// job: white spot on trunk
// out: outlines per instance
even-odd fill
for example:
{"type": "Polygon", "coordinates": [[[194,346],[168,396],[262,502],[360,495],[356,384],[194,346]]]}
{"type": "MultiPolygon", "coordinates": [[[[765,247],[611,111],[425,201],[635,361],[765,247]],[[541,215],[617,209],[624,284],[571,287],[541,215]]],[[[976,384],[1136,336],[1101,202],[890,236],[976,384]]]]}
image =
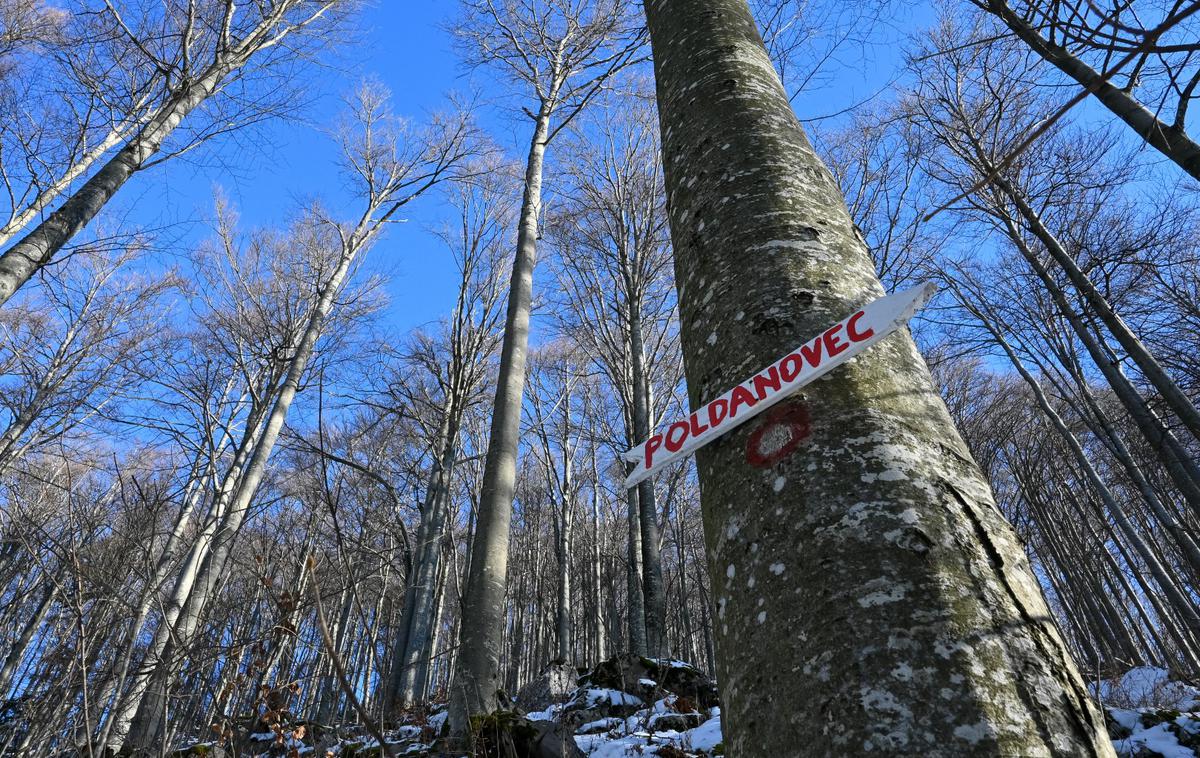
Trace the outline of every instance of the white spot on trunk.
{"type": "Polygon", "coordinates": [[[960,725],[954,729],[954,735],[959,738],[971,743],[976,744],[982,741],[991,739],[995,736],[992,728],[985,722],[981,722],[973,725],[960,725]]]}
{"type": "Polygon", "coordinates": [[[786,483],[786,477],[780,476],[774,481],[773,486],[773,490],[776,492],[780,492],[784,487],[786,483]]]}

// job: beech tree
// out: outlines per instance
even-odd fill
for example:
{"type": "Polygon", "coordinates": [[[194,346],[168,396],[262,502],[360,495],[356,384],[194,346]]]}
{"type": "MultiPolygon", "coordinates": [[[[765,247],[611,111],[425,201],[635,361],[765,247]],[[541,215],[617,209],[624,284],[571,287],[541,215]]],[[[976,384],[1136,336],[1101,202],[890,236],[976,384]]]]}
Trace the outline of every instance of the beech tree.
{"type": "Polygon", "coordinates": [[[158,7],[107,0],[92,12],[81,13],[73,44],[64,46],[68,69],[93,96],[79,110],[106,110],[111,103],[126,110],[94,144],[87,123],[56,175],[28,177],[28,187],[13,194],[21,200],[10,209],[10,218],[0,231],[0,241],[6,241],[38,222],[0,254],[0,305],[45,265],[88,224],[134,174],[241,124],[261,119],[288,106],[286,88],[275,87],[266,95],[239,99],[230,95],[235,82],[259,76],[266,85],[274,68],[294,63],[304,46],[295,42],[328,26],[335,11],[351,4],[346,0],[292,0],[264,5],[242,6],[232,0],[170,1],[158,7]],[[215,99],[216,109],[174,145],[168,142],[190,115],[215,99]],[[71,191],[72,183],[94,167],[98,166],[83,183],[71,191]],[[43,214],[58,198],[66,197],[54,211],[43,214]]]}
{"type": "MultiPolygon", "coordinates": [[[[717,674],[723,685],[724,742],[730,754],[790,754],[802,743],[809,752],[834,754],[875,750],[943,755],[1113,755],[1104,727],[1060,636],[1019,544],[945,409],[911,338],[901,332],[788,401],[809,419],[804,430],[780,430],[804,437],[793,453],[768,466],[754,467],[746,447],[770,418],[714,441],[697,452],[709,567],[717,609],[717,674]],[[792,711],[786,725],[765,723],[785,699],[792,711]]],[[[694,409],[881,293],[879,282],[833,178],[813,151],[788,102],[744,0],[648,0],[645,6],[654,54],[669,212],[680,297],[682,340],[691,404],[694,409]]]]}
{"type": "Polygon", "coordinates": [[[535,107],[523,109],[533,122],[526,167],[490,435],[465,592],[459,656],[452,696],[451,723],[456,736],[469,738],[469,716],[494,712],[498,703],[509,531],[515,481],[533,282],[542,205],[542,189],[545,154],[550,141],[597,95],[612,76],[633,61],[643,42],[626,0],[601,0],[595,4],[578,0],[471,0],[462,4],[465,16],[457,31],[473,64],[496,66],[513,80],[535,107]]]}
{"type": "Polygon", "coordinates": [[[1188,133],[1190,104],[1199,95],[1200,71],[1195,61],[1200,45],[1196,41],[1199,5],[1193,2],[1177,2],[1158,7],[1119,3],[1107,8],[1091,2],[1047,2],[1043,0],[972,0],[973,4],[994,16],[1033,52],[1079,86],[1147,143],[1196,180],[1200,180],[1200,144],[1188,133]]]}

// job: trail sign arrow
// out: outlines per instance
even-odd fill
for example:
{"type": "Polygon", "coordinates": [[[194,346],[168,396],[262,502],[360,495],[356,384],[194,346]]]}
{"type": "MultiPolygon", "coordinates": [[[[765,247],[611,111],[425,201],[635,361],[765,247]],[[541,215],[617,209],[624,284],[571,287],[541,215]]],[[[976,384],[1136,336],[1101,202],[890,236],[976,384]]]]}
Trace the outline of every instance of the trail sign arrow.
{"type": "Polygon", "coordinates": [[[625,481],[625,488],[632,487],[669,463],[690,454],[708,442],[738,426],[862,352],[906,323],[934,294],[936,287],[932,282],[875,300],[797,348],[745,381],[649,438],[623,455],[625,460],[636,465],[625,481]]]}

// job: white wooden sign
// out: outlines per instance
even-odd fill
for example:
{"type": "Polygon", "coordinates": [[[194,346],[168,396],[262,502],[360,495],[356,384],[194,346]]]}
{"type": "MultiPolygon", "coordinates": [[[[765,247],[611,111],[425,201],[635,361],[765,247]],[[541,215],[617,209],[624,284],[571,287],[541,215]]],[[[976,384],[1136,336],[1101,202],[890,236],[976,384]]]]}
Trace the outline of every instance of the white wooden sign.
{"type": "Polygon", "coordinates": [[[875,300],[810,340],[745,381],[693,412],[685,419],[675,422],[624,454],[625,460],[636,465],[625,481],[626,488],[634,486],[671,462],[690,454],[708,442],[745,422],[868,348],[907,322],[936,292],[934,283],[925,284],[875,300]]]}

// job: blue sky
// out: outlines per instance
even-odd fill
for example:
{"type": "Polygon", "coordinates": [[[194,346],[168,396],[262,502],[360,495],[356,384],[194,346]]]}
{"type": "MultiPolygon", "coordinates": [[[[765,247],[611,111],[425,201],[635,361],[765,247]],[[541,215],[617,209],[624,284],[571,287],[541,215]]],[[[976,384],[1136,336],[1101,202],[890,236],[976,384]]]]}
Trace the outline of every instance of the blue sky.
{"type": "MultiPolygon", "coordinates": [[[[117,200],[139,224],[172,229],[166,236],[181,246],[208,235],[204,221],[212,216],[214,191],[219,189],[237,209],[244,227],[282,225],[299,205],[316,198],[335,208],[349,199],[337,174],[337,147],[324,131],[333,127],[343,110],[341,98],[366,76],[380,80],[392,90],[394,111],[417,120],[445,105],[447,92],[468,90],[469,80],[452,53],[449,36],[442,28],[455,11],[455,3],[444,0],[381,0],[365,10],[357,24],[356,44],[340,51],[331,66],[311,71],[311,85],[315,98],[302,123],[275,121],[242,138],[221,141],[198,153],[194,160],[177,159],[133,179],[117,200]]],[[[442,253],[427,228],[436,221],[436,201],[423,201],[405,215],[409,222],[395,226],[371,254],[370,268],[391,273],[389,320],[397,330],[405,330],[438,317],[452,302],[453,259],[442,253]]]]}
{"type": "MultiPolygon", "coordinates": [[[[214,190],[219,188],[238,210],[244,227],[283,225],[296,207],[317,197],[334,209],[348,200],[336,170],[337,148],[323,130],[334,126],[342,109],[341,98],[366,76],[381,80],[393,93],[393,110],[416,120],[444,106],[448,92],[475,93],[486,103],[478,114],[479,122],[503,148],[518,156],[524,154],[524,122],[512,117],[503,94],[509,90],[488,71],[467,72],[457,60],[446,28],[457,14],[454,0],[378,0],[361,14],[352,43],[337,52],[333,65],[310,72],[314,101],[302,122],[273,122],[244,137],[212,144],[191,159],[175,160],[135,178],[118,198],[117,206],[143,225],[170,229],[165,238],[182,247],[209,234],[203,222],[212,216],[214,190]]],[[[387,330],[397,335],[439,317],[451,306],[455,275],[452,261],[428,230],[440,218],[436,198],[428,198],[407,209],[408,223],[396,226],[370,253],[369,268],[389,274],[387,330]]],[[[802,118],[834,113],[877,89],[891,78],[901,63],[899,42],[907,31],[930,17],[922,5],[900,9],[893,23],[871,31],[874,44],[847,46],[842,65],[833,68],[820,88],[797,99],[796,106],[802,118]]]]}

